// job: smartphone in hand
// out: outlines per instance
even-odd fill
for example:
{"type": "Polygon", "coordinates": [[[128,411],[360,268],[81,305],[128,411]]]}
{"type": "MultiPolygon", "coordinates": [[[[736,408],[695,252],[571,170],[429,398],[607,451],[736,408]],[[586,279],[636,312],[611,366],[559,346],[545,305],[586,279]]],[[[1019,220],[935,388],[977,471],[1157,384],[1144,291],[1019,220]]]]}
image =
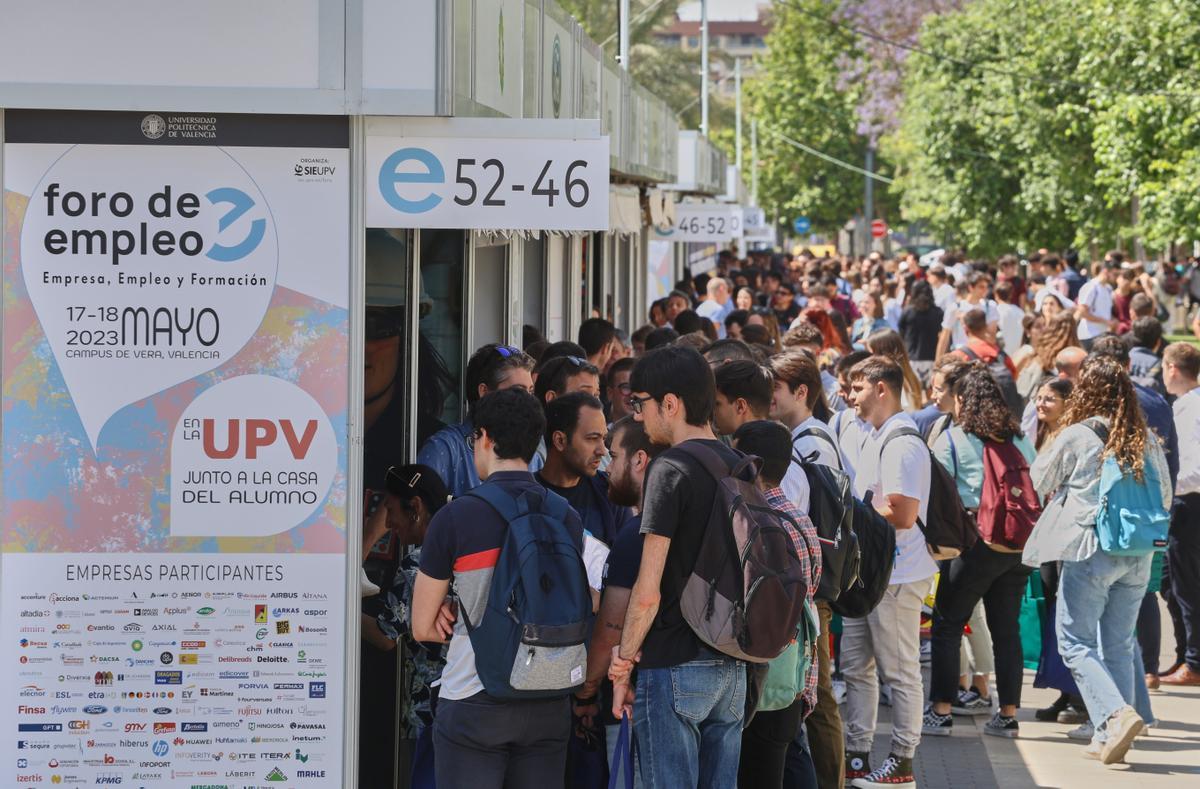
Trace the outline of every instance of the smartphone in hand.
{"type": "Polygon", "coordinates": [[[376,492],[369,489],[366,492],[365,514],[368,518],[375,514],[383,502],[385,494],[382,492],[376,492]]]}

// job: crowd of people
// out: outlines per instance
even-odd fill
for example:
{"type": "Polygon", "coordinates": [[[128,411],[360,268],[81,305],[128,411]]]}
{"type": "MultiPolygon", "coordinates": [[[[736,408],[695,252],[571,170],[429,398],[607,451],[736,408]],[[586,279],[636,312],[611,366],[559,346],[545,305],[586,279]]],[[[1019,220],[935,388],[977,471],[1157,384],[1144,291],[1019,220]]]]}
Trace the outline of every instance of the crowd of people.
{"type": "Polygon", "coordinates": [[[583,322],[575,342],[548,342],[528,326],[522,348],[490,343],[476,350],[464,368],[466,417],[423,438],[416,463],[389,467],[368,493],[364,558],[386,534],[408,550],[386,586],[364,603],[363,639],[382,650],[407,646],[414,787],[596,787],[620,778],[626,787],[913,787],[922,737],[950,735],[957,715],[986,715],[985,734],[1015,738],[1029,644],[1041,642],[1036,684],[1062,693],[1036,720],[1078,723],[1083,756],[1116,764],[1154,718],[1149,690],[1200,682],[1200,349],[1164,339],[1162,312],[1177,293],[1200,305],[1200,274],[1172,282],[1113,251],[1086,269],[1070,254],[980,261],[949,253],[926,267],[915,257],[858,259],[721,253],[716,270],[685,281],[650,307],[647,324],[628,337],[600,316],[583,322]],[[1158,666],[1162,631],[1156,593],[1166,600],[1177,644],[1175,665],[1158,666]],[[890,747],[882,760],[872,758],[880,702],[891,705],[890,747]],[[1043,599],[1041,627],[1023,628],[1022,608],[1043,599]],[[787,634],[765,649],[771,617],[787,634]]]}

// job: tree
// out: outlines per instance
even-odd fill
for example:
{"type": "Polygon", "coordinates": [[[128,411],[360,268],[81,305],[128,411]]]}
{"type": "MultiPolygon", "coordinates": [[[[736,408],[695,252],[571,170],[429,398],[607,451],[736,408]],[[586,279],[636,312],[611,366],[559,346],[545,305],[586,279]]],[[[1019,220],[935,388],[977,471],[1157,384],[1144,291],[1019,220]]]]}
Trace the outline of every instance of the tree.
{"type": "Polygon", "coordinates": [[[841,85],[845,87],[862,83],[861,97],[857,107],[858,133],[877,143],[882,136],[896,131],[903,97],[903,81],[904,65],[911,51],[892,42],[914,46],[926,15],[944,13],[960,8],[963,0],[906,0],[900,3],[893,0],[843,0],[840,9],[831,21],[831,32],[855,30],[873,33],[876,37],[859,34],[858,51],[844,53],[837,59],[842,75],[841,85]]]}
{"type": "Polygon", "coordinates": [[[942,233],[957,235],[971,250],[988,255],[1020,248],[1111,245],[1141,235],[1160,247],[1191,233],[1200,217],[1194,186],[1199,173],[1196,80],[1200,21],[1177,0],[975,0],[956,12],[927,17],[919,39],[922,51],[906,59],[905,94],[898,131],[883,143],[898,168],[895,190],[907,218],[926,220],[942,233]],[[1137,222],[1131,209],[1137,198],[1137,222]]]}
{"type": "MultiPolygon", "coordinates": [[[[863,176],[796,149],[782,138],[788,137],[835,158],[857,165],[863,162],[869,139],[858,133],[856,109],[862,97],[862,84],[843,84],[838,63],[842,56],[858,57],[854,36],[833,34],[826,22],[839,8],[838,0],[793,0],[775,5],[774,26],[767,39],[768,49],[759,62],[756,76],[745,85],[751,115],[759,124],[759,202],[769,213],[791,218],[806,214],[817,231],[835,231],[862,208],[863,176]]],[[[877,215],[886,216],[888,193],[881,183],[876,186],[877,215]]],[[[887,162],[879,162],[876,169],[887,169],[887,162]]]]}

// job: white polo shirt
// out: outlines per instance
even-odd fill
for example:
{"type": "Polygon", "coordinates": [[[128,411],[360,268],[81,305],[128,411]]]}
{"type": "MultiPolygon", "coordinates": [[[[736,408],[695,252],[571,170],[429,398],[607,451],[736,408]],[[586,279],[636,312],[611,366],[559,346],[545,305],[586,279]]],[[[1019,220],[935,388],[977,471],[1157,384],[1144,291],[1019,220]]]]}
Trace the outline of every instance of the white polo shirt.
{"type": "Polygon", "coordinates": [[[1089,340],[1102,335],[1109,330],[1108,321],[1112,319],[1113,301],[1112,288],[1101,279],[1097,277],[1090,280],[1083,285],[1078,295],[1078,303],[1086,305],[1091,313],[1103,319],[1099,322],[1084,319],[1078,323],[1077,335],[1080,340],[1089,340]]]}
{"type": "Polygon", "coordinates": [[[942,328],[951,330],[952,334],[951,347],[955,348],[965,345],[967,341],[967,336],[962,320],[969,311],[977,309],[984,311],[988,325],[999,324],[1000,316],[996,302],[986,299],[977,305],[965,300],[956,301],[943,308],[944,314],[942,328]]]}
{"type": "MultiPolygon", "coordinates": [[[[916,424],[908,413],[901,412],[893,416],[866,437],[855,473],[854,485],[855,495],[861,499],[872,491],[872,504],[878,509],[889,494],[899,494],[919,501],[918,515],[923,523],[927,517],[931,474],[929,450],[919,436],[900,437],[891,442],[882,458],[880,451],[888,435],[896,429],[907,427],[917,430],[916,424]]],[[[925,539],[919,527],[914,524],[912,528],[897,531],[897,555],[891,579],[892,584],[910,583],[930,578],[936,573],[937,567],[927,549],[925,539]]]]}

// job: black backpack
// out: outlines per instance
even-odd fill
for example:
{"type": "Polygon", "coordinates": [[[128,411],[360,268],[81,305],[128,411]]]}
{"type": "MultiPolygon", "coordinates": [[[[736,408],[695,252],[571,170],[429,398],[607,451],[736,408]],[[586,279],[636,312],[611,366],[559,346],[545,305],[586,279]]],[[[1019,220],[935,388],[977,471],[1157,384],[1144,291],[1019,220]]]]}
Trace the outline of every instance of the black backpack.
{"type": "Polygon", "coordinates": [[[858,573],[853,583],[843,590],[837,599],[831,602],[831,609],[843,617],[860,618],[872,612],[885,595],[894,568],[896,545],[896,532],[893,526],[876,511],[871,504],[871,494],[869,490],[864,501],[853,499],[852,516],[852,530],[859,553],[858,573]]]}
{"type": "MultiPolygon", "coordinates": [[[[822,551],[822,575],[814,598],[832,603],[845,590],[855,583],[859,572],[860,550],[853,526],[854,500],[850,478],[840,467],[841,461],[838,454],[839,469],[816,462],[814,456],[803,457],[794,452],[793,462],[798,463],[806,476],[810,493],[809,516],[817,532],[822,551]]],[[[797,435],[796,439],[809,435],[817,436],[830,443],[837,455],[837,446],[826,432],[809,428],[797,435]]]]}
{"type": "MultiPolygon", "coordinates": [[[[1022,417],[1024,412],[1024,400],[1019,391],[1015,380],[1006,363],[1007,357],[1003,350],[999,350],[997,356],[991,362],[986,364],[988,370],[999,386],[1005,401],[1009,408],[1019,421],[1022,417]]],[[[964,346],[959,349],[970,361],[982,361],[981,357],[968,347],[964,346]]]]}
{"type": "MultiPolygon", "coordinates": [[[[924,536],[929,552],[935,560],[952,559],[969,550],[979,538],[978,526],[963,506],[954,477],[932,454],[922,440],[922,445],[929,455],[931,466],[931,480],[926,522],[916,521],[924,536]]],[[[880,448],[881,457],[887,446],[893,439],[903,436],[913,436],[920,440],[920,433],[913,428],[900,427],[889,434],[880,448]]]]}
{"type": "Polygon", "coordinates": [[[699,442],[687,441],[674,448],[696,460],[716,480],[716,491],[695,564],[680,597],[680,611],[695,635],[715,650],[747,662],[765,663],[777,657],[795,638],[809,591],[801,560],[786,525],[792,519],[770,506],[756,483],[762,459],[743,454],[731,469],[717,452],[699,442]]]}

